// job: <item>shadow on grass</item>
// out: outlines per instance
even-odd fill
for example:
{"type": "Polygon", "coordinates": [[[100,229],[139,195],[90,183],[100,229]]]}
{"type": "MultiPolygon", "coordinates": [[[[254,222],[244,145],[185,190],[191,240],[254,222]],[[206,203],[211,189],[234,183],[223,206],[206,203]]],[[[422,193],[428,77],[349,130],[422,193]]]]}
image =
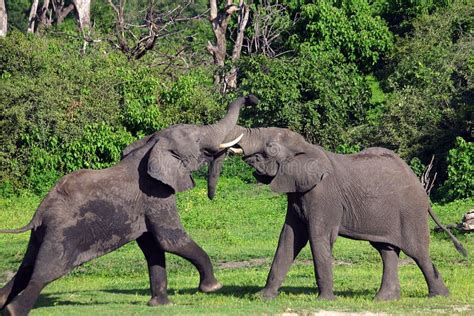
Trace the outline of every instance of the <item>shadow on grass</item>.
{"type": "MultiPolygon", "coordinates": [[[[104,305],[111,304],[111,302],[102,302],[95,300],[92,302],[74,301],[62,298],[64,294],[80,293],[94,295],[97,291],[84,291],[60,292],[41,294],[39,299],[34,308],[54,306],[80,305],[104,305]]],[[[263,288],[260,286],[239,286],[232,285],[225,286],[221,289],[208,295],[217,296],[223,296],[234,297],[244,299],[261,300],[257,293],[263,288]]],[[[279,290],[280,294],[289,295],[317,295],[317,287],[306,287],[284,286],[279,290]]],[[[100,292],[117,294],[130,295],[136,296],[136,295],[148,297],[151,294],[149,289],[144,288],[142,289],[109,289],[99,290],[100,292]]],[[[375,291],[363,289],[364,290],[357,290],[335,291],[335,295],[339,297],[359,297],[370,298],[375,295],[375,291]]],[[[196,288],[171,288],[167,290],[171,297],[174,295],[193,295],[199,292],[196,288]]],[[[143,304],[143,301],[127,301],[127,304],[143,304]]]]}
{"type": "MultiPolygon", "coordinates": [[[[263,288],[260,286],[239,286],[232,285],[228,286],[224,286],[219,290],[209,294],[211,295],[226,296],[231,296],[241,298],[248,298],[249,296],[256,295],[263,288]]],[[[317,295],[317,287],[306,287],[284,286],[279,289],[279,294],[304,295],[317,295]]],[[[366,289],[353,289],[355,290],[335,291],[335,295],[341,297],[372,297],[376,294],[374,290],[366,289]]],[[[103,290],[103,292],[131,295],[150,295],[150,291],[147,289],[111,289],[109,290],[103,290]]],[[[176,289],[172,288],[168,290],[168,294],[172,296],[176,294],[181,295],[192,295],[200,292],[195,288],[176,289]]]]}

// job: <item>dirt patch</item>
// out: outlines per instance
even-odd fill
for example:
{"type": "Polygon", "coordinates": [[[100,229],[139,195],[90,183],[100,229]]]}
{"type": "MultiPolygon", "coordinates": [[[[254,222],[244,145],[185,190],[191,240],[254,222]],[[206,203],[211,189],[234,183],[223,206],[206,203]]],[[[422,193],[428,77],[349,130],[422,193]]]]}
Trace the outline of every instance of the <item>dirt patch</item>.
{"type": "Polygon", "coordinates": [[[244,261],[234,261],[222,262],[218,263],[218,267],[222,269],[226,269],[245,268],[259,266],[263,265],[267,263],[267,260],[264,258],[255,258],[257,259],[252,259],[244,261]]]}
{"type": "MultiPolygon", "coordinates": [[[[244,268],[260,266],[266,265],[270,263],[272,259],[260,258],[251,259],[242,261],[233,261],[219,262],[218,267],[222,269],[227,269],[244,268]]],[[[303,259],[299,260],[297,259],[293,264],[306,265],[313,265],[313,261],[309,259],[303,259]]],[[[352,263],[348,261],[338,260],[334,260],[334,264],[339,266],[344,265],[352,265],[352,263]]]]}
{"type": "Polygon", "coordinates": [[[399,266],[412,265],[416,265],[415,261],[411,258],[410,258],[406,257],[408,258],[399,259],[399,266]]]}
{"type": "Polygon", "coordinates": [[[15,271],[6,271],[2,276],[0,279],[0,280],[2,283],[5,282],[9,280],[15,276],[15,271]]]}
{"type": "Polygon", "coordinates": [[[299,312],[288,310],[283,313],[279,315],[284,316],[362,316],[389,315],[385,313],[360,312],[354,312],[332,311],[322,310],[315,312],[299,312]]]}

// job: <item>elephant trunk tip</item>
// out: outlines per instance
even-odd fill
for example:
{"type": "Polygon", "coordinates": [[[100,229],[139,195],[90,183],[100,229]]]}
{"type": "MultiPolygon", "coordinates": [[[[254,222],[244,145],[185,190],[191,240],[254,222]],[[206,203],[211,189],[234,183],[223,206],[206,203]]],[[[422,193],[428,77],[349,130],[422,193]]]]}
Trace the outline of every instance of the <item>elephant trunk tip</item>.
{"type": "Polygon", "coordinates": [[[255,105],[259,103],[259,99],[253,94],[250,94],[245,97],[246,101],[246,105],[248,106],[249,105],[255,105]]]}

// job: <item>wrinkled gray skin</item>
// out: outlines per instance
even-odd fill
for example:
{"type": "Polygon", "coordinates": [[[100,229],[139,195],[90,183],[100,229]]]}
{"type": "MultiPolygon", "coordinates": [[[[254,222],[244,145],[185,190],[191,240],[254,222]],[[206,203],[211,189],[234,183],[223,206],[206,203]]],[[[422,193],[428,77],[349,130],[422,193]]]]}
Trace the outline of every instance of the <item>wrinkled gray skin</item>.
{"type": "Polygon", "coordinates": [[[177,211],[175,193],[192,188],[195,184],[190,174],[204,163],[211,161],[222,152],[218,147],[228,132],[235,126],[241,106],[255,102],[254,96],[240,98],[230,104],[227,115],[220,121],[210,126],[177,125],[155,133],[131,144],[123,151],[123,159],[115,166],[102,170],[79,170],[63,177],[48,194],[38,208],[30,224],[20,229],[0,231],[2,233],[19,233],[32,230],[26,254],[17,273],[0,291],[0,308],[8,315],[26,315],[33,307],[41,291],[47,284],[71,271],[76,266],[112,251],[135,239],[144,254],[148,265],[152,298],[148,305],[156,305],[169,303],[167,295],[167,281],[165,263],[165,252],[176,254],[190,261],[200,273],[199,289],[204,292],[212,292],[222,287],[215,278],[209,257],[186,233],[180,221],[177,211]]]}
{"type": "MultiPolygon", "coordinates": [[[[391,151],[383,148],[369,148],[356,154],[342,155],[329,152],[318,146],[307,143],[302,136],[287,129],[273,128],[247,129],[237,127],[228,135],[230,139],[244,132],[244,136],[236,147],[243,150],[243,159],[256,170],[254,174],[258,181],[269,185],[274,191],[286,193],[288,198],[288,209],[276,252],[266,284],[260,295],[266,298],[275,297],[291,264],[302,248],[309,242],[314,261],[316,280],[320,299],[333,299],[332,248],[338,235],[353,239],[366,240],[380,253],[383,263],[382,283],[375,299],[388,300],[400,298],[400,287],[398,275],[398,261],[400,250],[413,258],[423,273],[429,289],[429,296],[448,295],[448,290],[429,256],[429,238],[428,217],[429,213],[438,225],[442,226],[431,210],[428,198],[418,179],[404,161],[391,151]]],[[[208,185],[210,194],[214,193],[223,158],[221,157],[212,163],[208,185]]],[[[449,233],[457,249],[465,255],[462,245],[449,233]]]]}

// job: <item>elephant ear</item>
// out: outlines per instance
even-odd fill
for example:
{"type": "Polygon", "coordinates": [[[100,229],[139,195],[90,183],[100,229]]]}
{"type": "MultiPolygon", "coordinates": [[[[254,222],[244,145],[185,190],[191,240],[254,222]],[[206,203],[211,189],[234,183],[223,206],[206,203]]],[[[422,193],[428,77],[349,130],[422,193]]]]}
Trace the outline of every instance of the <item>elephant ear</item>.
{"type": "Polygon", "coordinates": [[[150,152],[148,163],[148,174],[152,177],[167,185],[173,189],[175,193],[185,191],[194,187],[195,183],[191,175],[191,171],[176,153],[168,149],[160,147],[157,143],[150,152]]]}
{"type": "Polygon", "coordinates": [[[284,160],[280,162],[278,170],[275,176],[269,185],[273,191],[283,193],[307,192],[315,187],[325,176],[329,172],[328,163],[324,160],[318,159],[307,154],[299,154],[295,156],[284,160]]]}

